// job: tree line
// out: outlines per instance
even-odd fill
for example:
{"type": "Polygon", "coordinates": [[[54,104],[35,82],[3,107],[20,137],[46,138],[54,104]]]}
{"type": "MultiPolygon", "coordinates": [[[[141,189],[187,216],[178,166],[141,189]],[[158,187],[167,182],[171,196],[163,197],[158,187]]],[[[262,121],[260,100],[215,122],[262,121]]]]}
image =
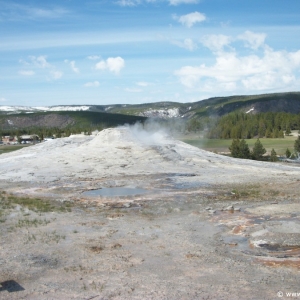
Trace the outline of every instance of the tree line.
{"type": "MultiPolygon", "coordinates": [[[[250,150],[248,145],[245,140],[246,139],[233,139],[231,146],[229,148],[232,157],[244,159],[263,160],[265,160],[264,154],[266,153],[266,150],[258,138],[256,141],[252,150],[250,150]]],[[[291,152],[288,148],[286,151],[286,157],[289,158],[295,158],[299,156],[300,150],[300,136],[298,136],[294,143],[294,148],[295,154],[291,153],[291,152]]],[[[271,154],[269,158],[272,161],[278,161],[277,152],[273,149],[272,148],[271,154]]]]}
{"type": "MultiPolygon", "coordinates": [[[[232,112],[215,120],[214,124],[212,121],[208,122],[208,131],[207,136],[208,138],[225,139],[248,139],[256,137],[260,138],[264,137],[269,138],[283,138],[285,134],[291,133],[291,130],[300,130],[300,114],[295,114],[280,112],[278,113],[272,112],[253,114],[249,114],[238,112],[232,112]]],[[[198,122],[196,125],[200,128],[201,127],[198,122]]]]}
{"type": "Polygon", "coordinates": [[[91,132],[96,130],[100,131],[108,127],[106,124],[94,124],[96,125],[76,126],[69,126],[65,128],[51,127],[30,127],[21,129],[17,128],[7,129],[0,129],[0,136],[15,136],[19,137],[23,135],[31,135],[35,134],[42,140],[47,137],[54,137],[58,138],[63,137],[67,137],[73,134],[78,134],[83,133],[89,135],[91,134],[91,132]]]}

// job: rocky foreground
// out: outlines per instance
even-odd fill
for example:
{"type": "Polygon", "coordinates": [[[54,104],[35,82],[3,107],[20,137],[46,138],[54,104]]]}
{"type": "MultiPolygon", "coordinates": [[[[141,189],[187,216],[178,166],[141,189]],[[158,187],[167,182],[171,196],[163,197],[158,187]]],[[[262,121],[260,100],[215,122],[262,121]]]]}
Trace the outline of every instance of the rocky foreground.
{"type": "Polygon", "coordinates": [[[104,130],[96,136],[73,136],[69,138],[59,139],[0,156],[0,231],[0,299],[278,299],[278,295],[288,299],[287,293],[299,292],[300,251],[299,190],[300,175],[299,168],[280,164],[233,159],[204,151],[173,139],[160,132],[147,132],[138,126],[104,130]],[[142,188],[147,193],[134,195],[100,196],[84,193],[92,190],[117,187],[142,188]],[[34,199],[30,203],[24,199],[34,199]]]}

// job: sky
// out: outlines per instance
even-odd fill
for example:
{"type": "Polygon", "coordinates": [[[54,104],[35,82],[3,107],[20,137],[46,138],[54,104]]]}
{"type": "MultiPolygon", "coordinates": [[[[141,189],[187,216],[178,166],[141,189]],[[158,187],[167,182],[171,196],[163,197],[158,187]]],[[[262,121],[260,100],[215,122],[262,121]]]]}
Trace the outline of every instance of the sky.
{"type": "Polygon", "coordinates": [[[294,0],[90,0],[53,0],[49,1],[27,0],[0,1],[0,105],[46,106],[61,105],[86,105],[135,104],[165,101],[185,102],[194,102],[212,97],[300,91],[300,0],[294,0]]]}

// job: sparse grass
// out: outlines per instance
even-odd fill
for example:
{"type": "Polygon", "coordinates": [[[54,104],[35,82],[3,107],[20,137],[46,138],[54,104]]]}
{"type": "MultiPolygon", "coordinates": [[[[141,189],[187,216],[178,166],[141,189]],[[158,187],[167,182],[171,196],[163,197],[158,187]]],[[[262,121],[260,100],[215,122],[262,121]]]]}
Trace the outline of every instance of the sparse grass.
{"type": "Polygon", "coordinates": [[[0,145],[0,154],[3,154],[11,152],[22,149],[22,148],[30,146],[31,145],[0,145]]]}
{"type": "Polygon", "coordinates": [[[35,219],[32,220],[28,219],[18,220],[18,224],[16,224],[16,227],[37,227],[39,225],[46,225],[50,223],[51,222],[45,219],[43,220],[39,220],[35,218],[35,219]]]}
{"type": "Polygon", "coordinates": [[[232,190],[232,195],[236,198],[247,198],[258,197],[260,193],[259,188],[260,187],[254,186],[242,186],[232,190]]]}
{"type": "MultiPolygon", "coordinates": [[[[22,197],[18,197],[13,195],[9,195],[2,192],[0,195],[0,218],[4,210],[13,208],[17,205],[21,205],[21,212],[25,208],[38,213],[55,212],[70,212],[72,205],[70,202],[58,202],[37,198],[22,197]]],[[[28,215],[28,213],[25,213],[24,216],[28,215]]]]}
{"type": "Polygon", "coordinates": [[[65,239],[66,237],[67,236],[63,235],[58,234],[55,230],[49,233],[45,233],[42,237],[42,242],[48,244],[52,242],[54,242],[58,243],[61,239],[65,239]]]}
{"type": "Polygon", "coordinates": [[[44,244],[59,243],[59,241],[63,240],[67,237],[64,235],[62,235],[58,234],[55,230],[51,232],[46,232],[38,234],[33,234],[28,232],[27,236],[26,237],[25,244],[39,242],[44,244]]]}

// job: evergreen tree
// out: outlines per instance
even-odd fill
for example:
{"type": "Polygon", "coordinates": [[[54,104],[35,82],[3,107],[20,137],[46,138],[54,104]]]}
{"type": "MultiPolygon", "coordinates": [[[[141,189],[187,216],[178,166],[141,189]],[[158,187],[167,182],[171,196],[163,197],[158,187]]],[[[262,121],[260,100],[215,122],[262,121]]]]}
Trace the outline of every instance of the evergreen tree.
{"type": "Polygon", "coordinates": [[[231,147],[230,145],[229,149],[231,152],[231,156],[237,158],[248,159],[251,157],[250,152],[248,145],[244,139],[240,140],[238,139],[234,139],[232,142],[231,147]]]}
{"type": "Polygon", "coordinates": [[[291,152],[287,147],[285,154],[286,154],[286,158],[290,158],[291,154],[291,152]]]}
{"type": "Polygon", "coordinates": [[[268,129],[267,127],[266,133],[265,134],[266,138],[271,138],[272,136],[272,132],[269,127],[268,129]]]}
{"type": "Polygon", "coordinates": [[[285,135],[288,136],[291,134],[291,130],[290,127],[287,127],[286,132],[285,130],[285,135]]]}
{"type": "Polygon", "coordinates": [[[300,153],[300,137],[298,134],[298,138],[295,140],[294,144],[294,148],[296,153],[300,153]]]}
{"type": "Polygon", "coordinates": [[[248,145],[244,139],[243,138],[240,142],[239,148],[240,148],[239,150],[240,154],[239,158],[248,159],[251,157],[250,150],[248,145]]]}
{"type": "Polygon", "coordinates": [[[278,136],[280,138],[284,138],[284,134],[282,130],[280,130],[278,136]]]}
{"type": "Polygon", "coordinates": [[[237,158],[239,157],[239,147],[240,143],[239,139],[233,139],[231,146],[230,145],[229,149],[231,153],[231,156],[237,158]]]}
{"type": "Polygon", "coordinates": [[[260,160],[262,159],[264,154],[266,153],[266,149],[263,146],[259,139],[258,138],[254,145],[251,155],[254,160],[260,160]]]}
{"type": "Polygon", "coordinates": [[[274,147],[271,152],[270,161],[274,162],[278,161],[278,159],[276,151],[275,152],[274,147]]]}
{"type": "Polygon", "coordinates": [[[278,128],[276,128],[274,129],[272,134],[273,138],[278,138],[279,136],[279,132],[278,128]]]}

